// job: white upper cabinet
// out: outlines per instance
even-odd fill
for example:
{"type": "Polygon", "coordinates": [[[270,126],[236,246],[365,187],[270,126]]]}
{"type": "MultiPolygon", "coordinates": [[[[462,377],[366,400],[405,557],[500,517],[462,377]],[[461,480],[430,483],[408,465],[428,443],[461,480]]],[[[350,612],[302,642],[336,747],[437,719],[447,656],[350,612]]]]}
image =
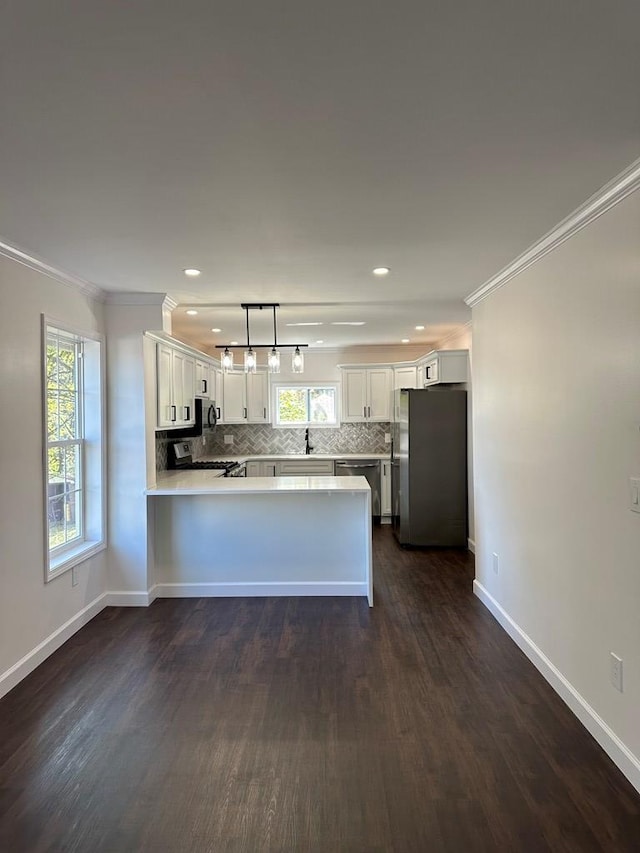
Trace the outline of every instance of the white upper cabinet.
{"type": "Polygon", "coordinates": [[[417,370],[416,366],[404,366],[394,368],[394,390],[405,388],[413,389],[417,387],[417,370]]]}
{"type": "Polygon", "coordinates": [[[247,419],[249,423],[269,423],[269,400],[268,398],[269,386],[268,374],[264,372],[247,373],[247,390],[246,394],[247,404],[247,419]]]}
{"type": "Polygon", "coordinates": [[[430,353],[420,362],[423,369],[423,386],[427,386],[440,383],[464,383],[468,381],[468,350],[443,350],[430,353]]]}
{"type": "Polygon", "coordinates": [[[361,422],[388,421],[390,417],[391,385],[392,375],[391,369],[386,367],[378,368],[371,367],[362,369],[342,369],[342,422],[361,422]]]}
{"type": "Polygon", "coordinates": [[[366,370],[348,369],[342,371],[342,422],[356,422],[366,420],[366,407],[367,393],[366,370]]]}
{"type": "Polygon", "coordinates": [[[164,429],[190,426],[195,424],[194,394],[195,372],[195,359],[186,353],[167,344],[158,343],[157,348],[157,427],[164,429]]]}
{"type": "Polygon", "coordinates": [[[368,401],[368,421],[390,421],[391,389],[392,379],[391,370],[388,368],[372,368],[367,371],[368,401]]]}
{"type": "Polygon", "coordinates": [[[247,423],[246,378],[244,372],[238,371],[222,374],[222,384],[223,388],[222,399],[223,418],[224,422],[229,424],[238,423],[247,423]]]}
{"type": "Polygon", "coordinates": [[[245,374],[242,370],[222,374],[222,419],[224,423],[269,423],[268,375],[263,372],[245,374]]]}
{"type": "MultiPolygon", "coordinates": [[[[207,399],[215,399],[215,390],[212,394],[211,381],[211,373],[213,373],[213,365],[208,362],[197,360],[195,362],[195,396],[207,399]]],[[[213,377],[215,382],[215,372],[213,377]]]]}

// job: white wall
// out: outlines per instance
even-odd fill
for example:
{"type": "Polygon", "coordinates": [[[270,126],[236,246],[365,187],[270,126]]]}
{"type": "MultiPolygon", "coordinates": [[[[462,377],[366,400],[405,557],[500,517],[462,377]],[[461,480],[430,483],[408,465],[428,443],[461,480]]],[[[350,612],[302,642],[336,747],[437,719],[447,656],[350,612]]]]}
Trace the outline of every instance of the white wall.
{"type": "MultiPolygon", "coordinates": [[[[78,585],[72,588],[70,571],[44,584],[45,525],[43,507],[42,416],[41,389],[41,314],[89,332],[103,332],[102,305],[73,289],[5,257],[0,256],[0,462],[4,485],[0,518],[0,695],[17,681],[17,672],[7,672],[25,656],[103,594],[107,587],[106,552],[101,553],[78,566],[78,585]]],[[[22,678],[30,666],[26,663],[20,670],[22,678]]]]}
{"type": "Polygon", "coordinates": [[[640,785],[640,575],[640,516],[629,511],[629,477],[640,475],[640,192],[636,192],[473,308],[473,373],[477,580],[631,752],[626,769],[619,753],[619,765],[640,785]],[[624,660],[624,693],[617,692],[609,682],[609,655],[612,650],[624,660]],[[499,574],[492,572],[492,552],[499,554],[499,574]]]}
{"type": "Polygon", "coordinates": [[[108,341],[107,379],[109,414],[109,580],[112,604],[146,605],[148,591],[154,584],[153,556],[149,553],[153,536],[152,519],[148,520],[145,489],[155,481],[155,345],[143,335],[145,330],[162,331],[164,294],[118,294],[105,307],[108,341]]]}

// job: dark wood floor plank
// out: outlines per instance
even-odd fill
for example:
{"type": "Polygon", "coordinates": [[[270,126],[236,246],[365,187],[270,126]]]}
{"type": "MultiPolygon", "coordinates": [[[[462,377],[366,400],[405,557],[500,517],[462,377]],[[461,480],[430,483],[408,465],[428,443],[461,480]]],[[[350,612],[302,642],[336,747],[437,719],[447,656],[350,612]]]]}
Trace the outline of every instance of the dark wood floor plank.
{"type": "Polygon", "coordinates": [[[106,609],[0,702],[0,851],[15,853],[252,853],[294,851],[320,853],[419,853],[497,851],[637,853],[640,848],[640,798],[472,593],[473,561],[469,552],[443,549],[401,550],[387,528],[374,535],[375,609],[360,599],[233,599],[157,600],[149,609],[106,609]]]}

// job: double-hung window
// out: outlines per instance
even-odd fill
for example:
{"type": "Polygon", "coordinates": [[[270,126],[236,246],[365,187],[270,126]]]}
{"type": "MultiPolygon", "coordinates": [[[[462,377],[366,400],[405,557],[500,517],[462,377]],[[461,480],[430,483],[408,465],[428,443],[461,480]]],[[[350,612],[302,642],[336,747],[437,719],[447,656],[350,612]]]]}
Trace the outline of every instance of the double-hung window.
{"type": "Polygon", "coordinates": [[[45,469],[46,557],[45,579],[50,580],[105,547],[104,498],[104,424],[102,343],[99,338],[54,325],[43,318],[43,350],[45,469]]]}
{"type": "Polygon", "coordinates": [[[275,402],[274,425],[282,427],[320,426],[335,427],[339,426],[337,402],[337,385],[316,384],[312,385],[274,385],[275,402]]]}

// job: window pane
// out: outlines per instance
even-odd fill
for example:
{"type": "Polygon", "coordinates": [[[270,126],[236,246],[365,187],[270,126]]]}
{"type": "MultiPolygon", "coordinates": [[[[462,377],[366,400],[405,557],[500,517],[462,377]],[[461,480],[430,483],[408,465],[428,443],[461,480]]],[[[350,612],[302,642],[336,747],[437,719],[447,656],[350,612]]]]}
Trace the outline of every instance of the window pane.
{"type": "Polygon", "coordinates": [[[307,422],[307,389],[292,389],[279,389],[278,394],[278,423],[298,424],[307,422]]]}
{"type": "Polygon", "coordinates": [[[77,394],[73,392],[48,390],[47,399],[47,418],[48,440],[53,441],[72,439],[80,437],[78,401],[77,394]]]}
{"type": "Polygon", "coordinates": [[[60,494],[54,497],[50,497],[48,503],[49,549],[65,544],[64,518],[64,495],[60,494]]]}
{"type": "Polygon", "coordinates": [[[310,415],[309,422],[316,423],[326,423],[324,424],[336,423],[335,396],[335,390],[332,388],[313,388],[309,390],[310,415]]]}
{"type": "Polygon", "coordinates": [[[82,514],[82,486],[81,447],[79,443],[70,446],[48,447],[48,504],[49,548],[61,547],[83,536],[82,514]]]}
{"type": "Polygon", "coordinates": [[[64,464],[65,491],[75,490],[81,488],[81,482],[80,453],[80,449],[79,445],[66,446],[63,452],[64,464]]]}
{"type": "Polygon", "coordinates": [[[53,496],[51,489],[52,484],[60,484],[60,492],[64,491],[64,457],[63,448],[59,447],[50,447],[48,450],[48,465],[49,497],[53,496]]]}

